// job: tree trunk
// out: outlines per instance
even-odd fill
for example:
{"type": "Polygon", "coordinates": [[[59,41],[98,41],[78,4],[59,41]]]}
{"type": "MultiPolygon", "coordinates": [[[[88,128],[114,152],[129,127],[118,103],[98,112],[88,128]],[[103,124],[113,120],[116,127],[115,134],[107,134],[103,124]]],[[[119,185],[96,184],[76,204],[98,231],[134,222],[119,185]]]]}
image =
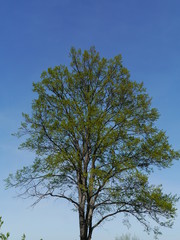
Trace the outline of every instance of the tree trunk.
{"type": "Polygon", "coordinates": [[[92,230],[93,232],[92,225],[92,209],[89,210],[88,219],[88,236],[87,240],[91,240],[92,236],[92,230]]]}
{"type": "Polygon", "coordinates": [[[80,240],[88,240],[87,235],[87,224],[84,218],[84,217],[80,212],[79,214],[79,220],[80,234],[80,240]]]}
{"type": "Polygon", "coordinates": [[[80,235],[80,240],[91,240],[92,238],[92,234],[93,230],[92,225],[92,211],[90,211],[88,222],[87,219],[86,220],[85,216],[83,211],[79,211],[79,219],[80,235]]]}
{"type": "Polygon", "coordinates": [[[91,240],[92,236],[92,228],[89,228],[89,234],[87,240],[91,240]]]}
{"type": "Polygon", "coordinates": [[[85,196],[79,187],[79,206],[80,204],[79,209],[79,220],[80,236],[80,240],[87,240],[87,223],[85,217],[85,196]]]}
{"type": "Polygon", "coordinates": [[[85,221],[81,220],[80,221],[79,225],[80,223],[80,240],[91,240],[92,238],[92,229],[89,225],[88,227],[87,224],[85,221]]]}

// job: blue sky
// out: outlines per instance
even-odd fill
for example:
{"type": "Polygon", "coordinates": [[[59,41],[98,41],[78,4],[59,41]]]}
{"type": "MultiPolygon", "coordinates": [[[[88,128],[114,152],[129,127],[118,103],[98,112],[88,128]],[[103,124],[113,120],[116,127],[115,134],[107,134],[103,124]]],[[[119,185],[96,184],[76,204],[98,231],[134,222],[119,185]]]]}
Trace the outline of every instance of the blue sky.
{"type": "MultiPolygon", "coordinates": [[[[71,47],[87,49],[94,44],[101,55],[109,58],[122,53],[124,65],[130,70],[132,80],[143,81],[149,94],[153,98],[152,105],[157,107],[161,115],[157,125],[166,131],[170,142],[176,149],[180,149],[180,113],[179,109],[180,99],[180,18],[180,2],[175,0],[153,0],[149,1],[139,0],[53,0],[34,0],[28,1],[16,0],[0,1],[0,214],[5,221],[4,231],[11,231],[12,239],[18,240],[24,231],[27,235],[28,239],[39,240],[41,236],[45,240],[73,240],[78,239],[79,234],[77,214],[71,211],[71,206],[63,201],[45,200],[34,208],[29,207],[33,203],[32,199],[24,200],[14,197],[17,193],[11,189],[5,191],[3,179],[23,165],[30,164],[34,157],[32,153],[18,150],[19,140],[10,135],[16,131],[22,120],[21,112],[31,112],[31,102],[34,97],[32,90],[32,81],[39,82],[41,72],[51,66],[62,64],[69,64],[68,54],[71,47]]],[[[132,226],[130,230],[123,226],[121,217],[117,217],[114,221],[109,222],[94,232],[94,240],[111,240],[125,232],[131,232],[144,239],[153,239],[152,235],[148,236],[143,232],[143,228],[132,219],[132,226]]],[[[180,194],[180,162],[175,162],[173,167],[153,174],[151,181],[156,184],[163,183],[165,192],[170,192],[180,194]]],[[[162,240],[179,240],[180,230],[179,225],[180,216],[176,220],[173,229],[163,229],[162,240]]],[[[180,204],[178,204],[178,214],[180,215],[180,204]]]]}

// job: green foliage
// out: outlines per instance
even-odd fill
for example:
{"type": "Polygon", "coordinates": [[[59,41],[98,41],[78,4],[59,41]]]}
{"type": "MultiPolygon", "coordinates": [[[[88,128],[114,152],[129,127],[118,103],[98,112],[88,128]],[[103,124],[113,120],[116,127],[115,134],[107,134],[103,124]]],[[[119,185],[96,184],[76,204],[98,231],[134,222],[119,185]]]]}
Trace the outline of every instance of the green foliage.
{"type": "MultiPolygon", "coordinates": [[[[18,137],[27,136],[26,140],[19,147],[36,152],[36,157],[32,165],[23,168],[14,175],[11,174],[7,180],[7,187],[18,187],[25,190],[21,193],[37,198],[35,203],[46,197],[63,198],[71,202],[78,211],[80,218],[81,234],[89,235],[86,239],[91,239],[92,231],[105,220],[119,213],[125,213],[133,216],[144,225],[147,231],[151,230],[147,216],[161,226],[171,227],[176,213],[175,205],[179,198],[170,194],[164,194],[161,186],[149,185],[148,178],[154,167],[161,169],[171,167],[173,159],[179,159],[180,154],[172,148],[164,131],[157,128],[155,124],[159,117],[157,109],[151,107],[151,99],[148,95],[142,83],[131,81],[129,71],[123,66],[121,56],[117,56],[112,59],[101,58],[93,46],[87,51],[82,52],[73,48],[70,53],[71,61],[71,68],[60,65],[43,72],[41,76],[41,81],[33,84],[33,91],[38,95],[32,104],[32,115],[23,114],[24,120],[17,134],[18,137]]],[[[159,233],[155,227],[154,232],[159,233]]]]}
{"type": "MultiPolygon", "coordinates": [[[[0,239],[4,240],[8,240],[10,235],[9,231],[8,233],[5,234],[1,233],[0,234],[0,239]]],[[[0,217],[0,230],[1,228],[4,223],[2,220],[2,217],[0,217]]],[[[21,239],[22,240],[26,240],[26,237],[24,233],[21,239]]]]}
{"type": "MultiPolygon", "coordinates": [[[[5,234],[1,233],[0,234],[0,239],[3,240],[9,240],[10,233],[9,232],[5,234]]],[[[2,220],[2,217],[0,217],[0,230],[1,228],[4,223],[2,220]]],[[[26,236],[27,235],[23,234],[21,240],[26,240],[26,236]]],[[[39,239],[42,240],[44,239],[39,239]]]]}
{"type": "MultiPolygon", "coordinates": [[[[8,240],[10,235],[9,232],[5,234],[1,233],[0,234],[0,239],[4,240],[8,240]]],[[[2,217],[0,217],[0,230],[4,222],[2,221],[2,217]]]]}
{"type": "Polygon", "coordinates": [[[26,235],[24,234],[23,233],[22,240],[26,240],[26,235]]]}
{"type": "Polygon", "coordinates": [[[123,234],[122,236],[114,238],[116,239],[114,240],[139,240],[139,238],[135,236],[130,237],[132,236],[129,234],[123,234]]]}

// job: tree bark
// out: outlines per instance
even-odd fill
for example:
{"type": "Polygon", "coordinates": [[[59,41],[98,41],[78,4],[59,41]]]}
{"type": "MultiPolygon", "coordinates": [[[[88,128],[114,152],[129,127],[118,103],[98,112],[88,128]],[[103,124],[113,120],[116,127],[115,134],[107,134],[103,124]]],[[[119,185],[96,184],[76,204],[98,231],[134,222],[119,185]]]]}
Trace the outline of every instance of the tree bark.
{"type": "Polygon", "coordinates": [[[87,223],[85,219],[85,205],[86,197],[84,191],[83,189],[82,191],[82,183],[84,186],[84,180],[83,182],[82,177],[80,173],[78,177],[79,187],[78,191],[79,193],[79,220],[80,236],[80,240],[87,240],[87,223]]]}
{"type": "Polygon", "coordinates": [[[80,240],[87,240],[87,226],[85,222],[83,217],[81,215],[79,218],[80,232],[80,240]]]}

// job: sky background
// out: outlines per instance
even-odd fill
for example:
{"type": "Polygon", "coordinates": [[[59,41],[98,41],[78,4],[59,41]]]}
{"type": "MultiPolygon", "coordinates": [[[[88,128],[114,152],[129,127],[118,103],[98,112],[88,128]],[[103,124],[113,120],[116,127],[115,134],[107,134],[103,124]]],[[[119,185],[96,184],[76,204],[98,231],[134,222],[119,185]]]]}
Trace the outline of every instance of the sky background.
{"type": "MultiPolygon", "coordinates": [[[[20,0],[0,0],[0,7],[0,214],[5,222],[3,230],[10,231],[13,240],[18,240],[25,231],[28,240],[39,240],[42,236],[43,240],[79,240],[78,215],[71,210],[72,206],[61,200],[55,201],[51,199],[40,202],[35,208],[30,207],[34,199],[23,200],[15,197],[17,192],[13,189],[5,190],[3,179],[23,166],[31,163],[34,157],[31,152],[17,150],[21,141],[10,135],[16,132],[22,120],[21,112],[31,113],[31,101],[35,97],[32,91],[32,83],[39,81],[41,72],[49,67],[61,64],[69,65],[70,60],[68,56],[71,46],[78,48],[87,49],[94,44],[102,56],[109,58],[121,53],[124,65],[130,70],[132,80],[143,81],[149,95],[153,98],[152,103],[153,107],[157,107],[161,115],[157,125],[166,131],[170,142],[176,150],[180,150],[180,111],[179,107],[180,97],[180,2],[175,0],[88,0],[32,0],[28,1],[20,0]]],[[[122,218],[119,216],[114,220],[105,224],[94,232],[93,240],[112,240],[123,233],[130,232],[139,236],[141,240],[148,240],[153,239],[153,235],[148,236],[137,222],[131,219],[132,227],[128,230],[122,223],[122,218]]],[[[180,162],[175,162],[172,168],[161,171],[155,171],[151,178],[152,183],[158,184],[163,183],[164,191],[180,194],[180,162]]],[[[161,240],[179,240],[180,232],[179,224],[180,220],[180,203],[177,203],[178,216],[172,229],[162,229],[163,233],[161,240]]]]}

